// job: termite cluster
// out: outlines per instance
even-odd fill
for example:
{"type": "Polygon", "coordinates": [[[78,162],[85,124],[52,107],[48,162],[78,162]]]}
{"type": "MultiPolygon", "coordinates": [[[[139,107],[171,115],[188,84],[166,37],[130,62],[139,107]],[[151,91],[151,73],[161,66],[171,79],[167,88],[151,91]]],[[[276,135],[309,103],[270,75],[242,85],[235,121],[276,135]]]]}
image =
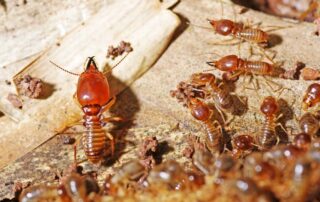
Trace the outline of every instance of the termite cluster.
{"type": "MultiPolygon", "coordinates": [[[[235,55],[227,55],[215,61],[210,61],[206,63],[228,74],[226,78],[220,79],[215,74],[202,72],[192,74],[188,80],[179,83],[177,89],[171,92],[172,96],[178,99],[189,112],[194,119],[204,126],[205,132],[203,137],[189,137],[189,148],[186,153],[191,165],[186,167],[178,161],[171,159],[158,164],[154,160],[153,155],[157,150],[158,139],[152,137],[146,140],[139,155],[140,160],[133,160],[129,161],[116,170],[115,174],[106,176],[102,187],[95,180],[83,174],[74,172],[69,174],[57,183],[32,186],[23,190],[19,197],[21,202],[42,201],[60,201],[64,202],[79,201],[85,202],[90,201],[149,201],[153,200],[166,201],[177,201],[176,197],[183,199],[187,196],[189,201],[311,201],[320,200],[320,140],[318,136],[320,116],[319,111],[309,111],[302,115],[298,122],[300,133],[296,134],[287,134],[293,137],[286,143],[280,143],[276,128],[280,125],[286,133],[288,131],[278,121],[281,116],[278,99],[274,96],[267,96],[261,101],[260,112],[264,119],[259,131],[239,134],[235,133],[227,139],[228,127],[239,108],[247,107],[247,100],[239,96],[224,86],[238,76],[256,75],[266,77],[281,77],[283,70],[278,68],[275,64],[262,61],[254,61],[243,59],[235,55]]],[[[116,149],[114,139],[103,127],[109,122],[122,120],[118,117],[104,117],[103,113],[109,109],[115,102],[115,97],[111,97],[108,82],[103,72],[99,71],[93,57],[89,57],[86,63],[84,72],[80,74],[71,73],[79,77],[77,88],[74,97],[83,111],[83,125],[85,129],[82,135],[82,143],[85,154],[90,163],[99,164],[104,160],[108,139],[110,146],[110,155],[113,156],[116,149]]],[[[262,49],[268,46],[269,35],[261,29],[245,26],[241,23],[225,19],[209,21],[216,33],[251,43],[262,49]]],[[[313,83],[306,91],[301,104],[303,110],[314,109],[320,101],[320,84],[313,83]]],[[[125,52],[133,51],[128,43],[123,43],[115,48],[110,46],[107,57],[114,59],[125,52]]]]}
{"type": "MultiPolygon", "coordinates": [[[[261,102],[259,111],[264,120],[260,125],[260,130],[237,133],[236,127],[231,130],[229,126],[233,122],[224,118],[235,116],[234,109],[241,107],[234,102],[236,94],[223,86],[236,82],[232,78],[240,76],[259,76],[269,82],[268,77],[285,78],[286,71],[275,64],[262,61],[254,61],[242,59],[235,55],[228,55],[206,63],[220,71],[228,73],[228,77],[223,76],[220,80],[216,74],[204,72],[192,73],[187,80],[180,82],[176,89],[171,91],[171,96],[175,98],[186,107],[192,117],[204,127],[204,136],[195,138],[198,145],[202,143],[202,147],[194,147],[191,155],[187,153],[192,160],[194,166],[206,176],[212,176],[214,187],[213,192],[217,191],[209,200],[226,201],[318,201],[320,196],[319,147],[319,112],[316,107],[320,101],[320,84],[316,83],[310,85],[306,90],[301,100],[301,111],[306,113],[296,118],[298,134],[292,133],[279,122],[282,116],[280,102],[277,96],[272,95],[264,97],[261,102]],[[278,127],[288,136],[288,140],[281,142],[278,127]]],[[[220,35],[232,37],[253,44],[264,52],[264,48],[268,46],[269,37],[267,33],[258,28],[246,27],[242,24],[225,19],[209,21],[215,32],[220,35]]],[[[286,88],[280,85],[279,89],[268,91],[278,92],[286,88]]],[[[246,106],[248,102],[240,98],[245,106],[250,109],[253,106],[246,106]]]]}

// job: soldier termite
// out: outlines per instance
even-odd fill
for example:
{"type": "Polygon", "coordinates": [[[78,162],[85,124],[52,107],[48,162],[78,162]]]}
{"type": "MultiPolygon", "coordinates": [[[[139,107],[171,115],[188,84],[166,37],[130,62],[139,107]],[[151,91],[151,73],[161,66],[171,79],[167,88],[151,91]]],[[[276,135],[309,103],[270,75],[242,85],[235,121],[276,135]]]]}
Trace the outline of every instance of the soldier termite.
{"type": "MultiPolygon", "coordinates": [[[[106,143],[108,137],[111,142],[111,152],[113,156],[114,150],[114,139],[112,135],[102,128],[109,122],[122,120],[118,117],[110,117],[104,118],[102,114],[109,109],[115,102],[115,97],[110,98],[110,91],[108,81],[104,73],[98,69],[93,57],[89,57],[86,63],[84,72],[80,74],[73,73],[68,71],[52,62],[50,62],[62,70],[75,76],[79,76],[76,93],[74,97],[76,101],[80,106],[84,114],[83,119],[83,125],[86,129],[82,134],[82,142],[85,153],[89,161],[94,164],[99,164],[103,158],[106,150],[106,143]]],[[[76,149],[77,143],[74,144],[75,150],[75,162],[76,160],[76,149]]]]}

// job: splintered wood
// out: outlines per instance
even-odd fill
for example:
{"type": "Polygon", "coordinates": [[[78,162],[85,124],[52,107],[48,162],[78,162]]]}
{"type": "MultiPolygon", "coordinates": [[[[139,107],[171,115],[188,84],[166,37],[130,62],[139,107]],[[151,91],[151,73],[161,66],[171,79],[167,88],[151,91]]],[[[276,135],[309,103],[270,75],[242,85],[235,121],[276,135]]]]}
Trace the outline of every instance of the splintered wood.
{"type": "Polygon", "coordinates": [[[2,117],[0,123],[2,131],[0,137],[0,145],[7,145],[2,150],[2,155],[0,161],[0,168],[40,145],[69,124],[81,119],[81,111],[73,100],[73,95],[76,88],[77,77],[66,73],[54,67],[49,61],[52,61],[72,72],[81,73],[85,61],[88,56],[94,56],[101,70],[106,70],[119,62],[120,57],[113,61],[106,58],[108,45],[116,45],[123,40],[130,42],[133,50],[108,77],[113,95],[117,94],[142,75],[156,61],[167,46],[175,30],[180,23],[179,18],[166,8],[166,4],[162,4],[156,0],[136,0],[132,1],[118,1],[107,7],[103,7],[97,14],[68,34],[57,44],[46,50],[30,64],[14,76],[13,80],[15,85],[26,75],[41,79],[43,83],[43,91],[40,99],[32,99],[22,96],[23,102],[23,109],[17,109],[6,99],[8,91],[1,91],[0,110],[18,123],[11,122],[7,117],[2,117]]]}

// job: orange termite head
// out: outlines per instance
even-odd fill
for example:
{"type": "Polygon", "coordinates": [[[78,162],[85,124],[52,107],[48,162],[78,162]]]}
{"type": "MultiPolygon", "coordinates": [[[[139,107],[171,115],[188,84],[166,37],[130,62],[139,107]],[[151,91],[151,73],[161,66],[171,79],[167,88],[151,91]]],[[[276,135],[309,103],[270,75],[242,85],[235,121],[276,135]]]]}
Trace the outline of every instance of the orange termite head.
{"type": "Polygon", "coordinates": [[[215,81],[215,75],[210,73],[196,73],[191,75],[191,83],[199,85],[206,85],[207,83],[211,83],[215,81]]]}
{"type": "Polygon", "coordinates": [[[302,107],[305,110],[309,108],[309,107],[313,107],[315,105],[319,102],[320,102],[320,84],[316,83],[312,83],[307,89],[306,93],[303,98],[302,107]]]}
{"type": "Polygon", "coordinates": [[[229,72],[237,70],[239,66],[242,61],[243,60],[239,58],[235,55],[227,55],[229,56],[222,57],[220,60],[211,62],[207,62],[208,65],[213,66],[222,71],[227,71],[229,72]]]}
{"type": "Polygon", "coordinates": [[[110,94],[109,85],[107,79],[103,73],[99,71],[93,57],[89,57],[87,62],[85,71],[80,75],[77,86],[77,90],[76,92],[78,101],[83,107],[91,105],[98,105],[102,106],[106,104],[110,98],[110,94]]]}
{"type": "Polygon", "coordinates": [[[192,116],[195,118],[200,121],[205,121],[209,119],[211,115],[211,111],[207,105],[198,99],[196,98],[191,98],[190,103],[189,102],[188,106],[191,111],[192,116]]]}
{"type": "Polygon", "coordinates": [[[265,98],[262,103],[260,108],[261,112],[267,116],[270,116],[276,114],[278,111],[279,107],[277,102],[276,99],[271,96],[269,96],[265,98]]]}
{"type": "Polygon", "coordinates": [[[235,23],[233,21],[225,19],[217,20],[213,20],[207,19],[209,23],[213,26],[214,29],[218,34],[226,36],[227,35],[231,35],[229,34],[233,33],[233,29],[235,28],[235,23]]]}

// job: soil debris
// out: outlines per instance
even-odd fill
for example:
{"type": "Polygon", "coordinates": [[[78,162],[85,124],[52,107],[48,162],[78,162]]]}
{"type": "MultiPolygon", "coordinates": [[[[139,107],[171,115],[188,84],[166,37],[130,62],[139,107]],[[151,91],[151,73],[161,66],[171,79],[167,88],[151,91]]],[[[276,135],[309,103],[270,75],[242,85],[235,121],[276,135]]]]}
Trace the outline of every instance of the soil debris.
{"type": "Polygon", "coordinates": [[[11,93],[9,93],[7,97],[7,100],[16,108],[22,109],[23,105],[22,101],[19,97],[18,95],[11,93]]]}
{"type": "Polygon", "coordinates": [[[143,141],[139,148],[139,154],[138,154],[140,161],[141,164],[148,170],[152,169],[155,165],[155,160],[154,155],[157,149],[158,145],[158,141],[156,137],[154,136],[150,136],[152,137],[146,137],[143,141]]]}
{"type": "Polygon", "coordinates": [[[170,93],[171,97],[175,97],[178,101],[178,102],[183,104],[184,107],[187,107],[189,102],[190,98],[194,98],[197,97],[204,98],[206,94],[200,91],[197,91],[195,90],[199,88],[199,86],[195,86],[189,83],[182,81],[177,85],[177,89],[175,90],[171,90],[170,93]]]}
{"type": "Polygon", "coordinates": [[[30,98],[38,98],[40,97],[43,86],[43,84],[41,80],[37,78],[34,78],[29,75],[25,75],[24,77],[19,79],[17,84],[20,91],[19,91],[21,95],[24,95],[30,98]]]}
{"type": "Polygon", "coordinates": [[[299,61],[297,63],[296,61],[295,67],[289,70],[287,70],[283,73],[279,75],[280,78],[294,80],[299,80],[301,72],[302,69],[305,68],[305,64],[299,61]]]}
{"type": "Polygon", "coordinates": [[[124,53],[128,53],[133,51],[133,48],[132,48],[130,43],[129,42],[121,41],[117,47],[111,46],[108,47],[107,56],[105,57],[109,58],[113,59],[112,60],[119,56],[120,56],[124,53]]]}

